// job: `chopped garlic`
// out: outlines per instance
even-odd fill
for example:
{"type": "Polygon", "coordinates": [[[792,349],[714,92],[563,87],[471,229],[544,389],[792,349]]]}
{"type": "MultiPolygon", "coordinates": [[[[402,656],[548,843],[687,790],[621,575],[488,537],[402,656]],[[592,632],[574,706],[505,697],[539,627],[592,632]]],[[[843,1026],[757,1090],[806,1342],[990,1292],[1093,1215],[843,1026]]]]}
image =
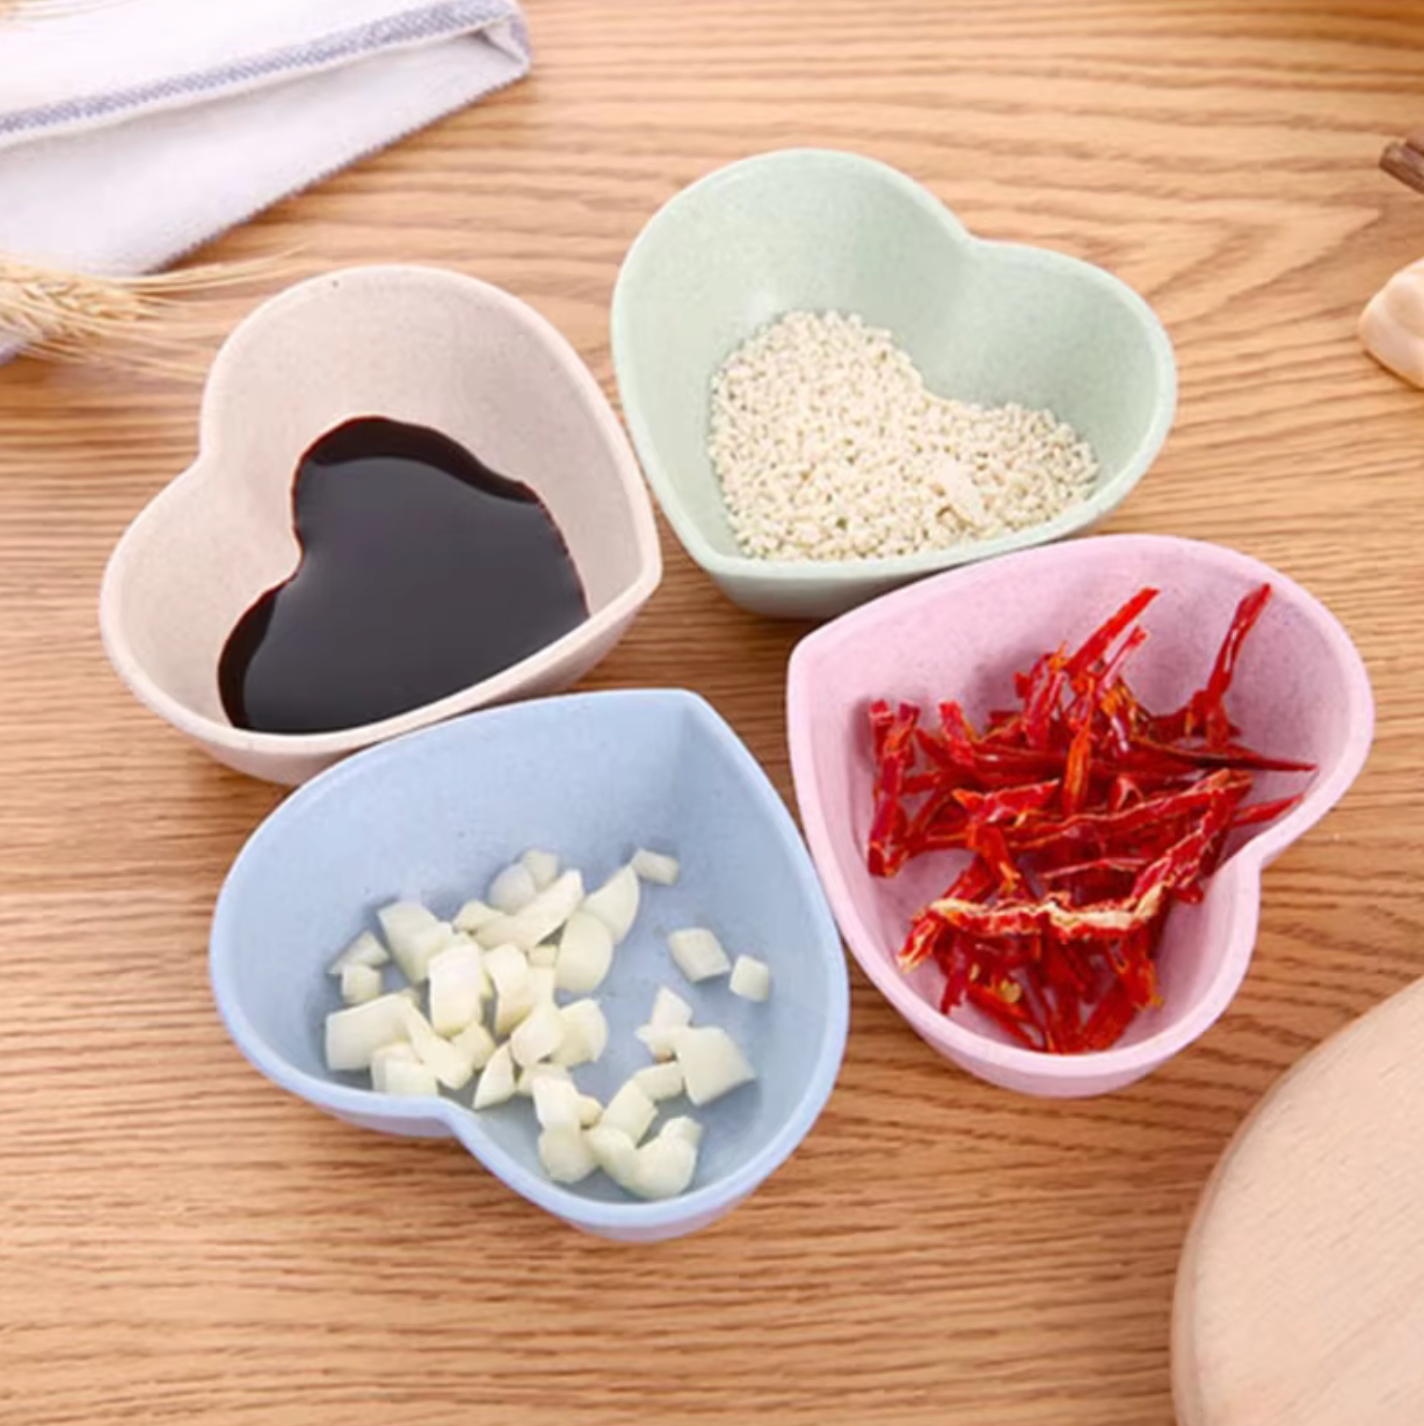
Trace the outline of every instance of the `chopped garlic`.
{"type": "Polygon", "coordinates": [[[603,921],[612,934],[615,946],[625,938],[636,917],[640,902],[640,892],[638,878],[631,866],[624,866],[612,875],[603,885],[584,900],[581,909],[603,921]]]}
{"type": "Polygon", "coordinates": [[[370,1070],[373,1088],[379,1092],[387,1092],[388,1068],[394,1062],[399,1061],[411,1064],[420,1064],[419,1058],[408,1041],[401,1040],[379,1047],[371,1057],[370,1070]]]}
{"type": "Polygon", "coordinates": [[[639,878],[645,881],[669,887],[677,882],[681,867],[675,857],[641,848],[635,852],[630,864],[633,870],[639,878]]]}
{"type": "Polygon", "coordinates": [[[483,954],[482,961],[498,995],[508,995],[523,987],[529,977],[529,965],[524,953],[512,944],[493,948],[483,954]]]}
{"type": "MultiPolygon", "coordinates": [[[[662,1060],[628,1077],[605,1106],[577,1084],[570,1069],[601,1058],[609,1039],[608,1022],[598,1002],[586,994],[609,974],[617,942],[627,935],[639,908],[639,880],[671,886],[681,872],[676,858],[642,848],[587,897],[579,870],[561,870],[555,855],[532,848],[493,879],[485,900],[468,899],[450,923],[415,901],[394,901],[376,913],[391,950],[368,932],[354,940],[329,968],[347,997],[373,997],[327,1016],[327,1056],[332,1069],[368,1069],[373,1089],[393,1095],[438,1097],[442,1087],[457,1091],[478,1074],[471,1102],[481,1112],[521,1095],[533,1099],[540,1160],[551,1180],[575,1184],[599,1167],[631,1194],[657,1199],[686,1191],[695,1173],[701,1125],[687,1116],[674,1116],[649,1140],[658,1104],[684,1093],[695,1103],[707,1103],[752,1077],[732,1037],[716,1027],[692,1027],[693,1006],[666,986],[657,989],[648,1023],[635,1032],[662,1060]],[[380,965],[393,958],[412,984],[382,996],[380,965]],[[493,1034],[484,1013],[494,997],[493,1034]],[[560,1006],[557,992],[583,996],[560,1006]]],[[[743,994],[761,962],[741,956],[734,969],[713,932],[690,927],[668,937],[676,960],[691,980],[733,971],[733,988],[743,994]]]]}
{"type": "Polygon", "coordinates": [[[640,1086],[630,1079],[622,1085],[606,1106],[600,1121],[601,1126],[620,1129],[627,1134],[636,1144],[646,1133],[656,1115],[656,1105],[640,1086]]]}
{"type": "Polygon", "coordinates": [[[477,1018],[460,1031],[451,1037],[451,1043],[464,1055],[469,1057],[473,1070],[483,1069],[495,1052],[497,1047],[494,1038],[482,1022],[477,1018]]]}
{"type": "Polygon", "coordinates": [[[606,1047],[609,1035],[607,1020],[596,1000],[583,999],[561,1007],[558,1012],[563,1023],[563,1039],[551,1058],[557,1063],[571,1067],[598,1060],[606,1047]]]}
{"type": "Polygon", "coordinates": [[[545,1076],[532,1081],[532,1095],[536,1117],[541,1128],[571,1127],[580,1128],[580,1095],[572,1080],[563,1080],[545,1076]]]}
{"type": "Polygon", "coordinates": [[[538,895],[538,888],[529,869],[518,862],[502,869],[493,879],[486,893],[486,901],[498,912],[507,917],[516,914],[538,895]]]}
{"type": "Polygon", "coordinates": [[[684,1076],[685,1093],[694,1105],[703,1106],[756,1077],[734,1039],[721,1026],[685,1027],[674,1032],[673,1049],[684,1076]]]}
{"type": "Polygon", "coordinates": [[[672,931],[666,939],[674,962],[688,981],[695,983],[726,974],[731,970],[731,962],[717,937],[709,929],[698,927],[672,931]]]}
{"type": "Polygon", "coordinates": [[[601,1122],[585,1131],[585,1141],[599,1167],[618,1185],[630,1191],[638,1162],[638,1147],[626,1131],[601,1122]]]}
{"type": "Polygon", "coordinates": [[[564,873],[513,915],[504,916],[481,927],[476,935],[481,945],[492,948],[506,943],[514,945],[526,953],[559,930],[579,906],[584,892],[581,874],[576,869],[564,873]]]}
{"type": "Polygon", "coordinates": [[[447,945],[454,935],[454,927],[437,919],[424,905],[410,901],[398,901],[382,908],[376,913],[391,951],[403,973],[410,982],[417,984],[424,981],[429,960],[447,945]]]}
{"type": "Polygon", "coordinates": [[[770,997],[771,977],[769,968],[763,961],[749,956],[740,955],[733,966],[728,988],[735,994],[751,1001],[764,1002],[770,997]]]}
{"type": "Polygon", "coordinates": [[[638,1196],[653,1200],[670,1198],[682,1193],[688,1188],[695,1173],[698,1152],[695,1144],[679,1134],[662,1133],[637,1150],[637,1160],[627,1187],[638,1196]]]}
{"type": "Polygon", "coordinates": [[[375,999],[382,993],[382,973],[375,965],[352,963],[341,970],[340,987],[342,999],[348,1006],[365,1003],[375,999]]]}
{"type": "Polygon", "coordinates": [[[382,1086],[383,1092],[395,1096],[438,1096],[439,1088],[436,1075],[430,1067],[418,1060],[392,1059],[385,1067],[382,1086]]]}
{"type": "Polygon", "coordinates": [[[688,1116],[677,1116],[666,1121],[659,1130],[659,1137],[668,1136],[675,1136],[683,1139],[694,1147],[700,1146],[704,1131],[700,1122],[688,1116]]]}
{"type": "Polygon", "coordinates": [[[546,1061],[542,1061],[531,1065],[520,1071],[516,1083],[516,1093],[524,1097],[532,1097],[534,1086],[541,1079],[555,1079],[573,1085],[573,1078],[569,1068],[546,1061]]]}
{"type": "Polygon", "coordinates": [[[684,1081],[682,1069],[674,1060],[645,1067],[635,1072],[630,1081],[636,1084],[655,1102],[675,1097],[683,1093],[684,1081]]]}
{"type": "Polygon", "coordinates": [[[537,1147],[540,1161],[549,1177],[557,1183],[570,1184],[579,1182],[597,1169],[597,1162],[582,1130],[575,1125],[545,1129],[539,1136],[537,1147]]]}
{"type": "Polygon", "coordinates": [[[560,859],[556,854],[536,848],[532,848],[523,852],[518,863],[528,871],[537,891],[541,892],[551,885],[559,875],[560,859]]]}
{"type": "Polygon", "coordinates": [[[495,908],[478,899],[470,899],[463,904],[453,919],[453,925],[459,931],[472,935],[485,925],[499,917],[502,913],[495,908]]]}
{"type": "Polygon", "coordinates": [[[673,1045],[675,1033],[683,1027],[671,1026],[657,1026],[649,1024],[635,1028],[634,1036],[642,1043],[657,1061],[664,1062],[672,1060],[674,1053],[673,1045]]]}
{"type": "Polygon", "coordinates": [[[564,1021],[560,1011],[550,1000],[538,1004],[512,1033],[509,1043],[515,1062],[523,1067],[548,1058],[558,1050],[564,1039],[564,1021]]]}
{"type": "Polygon", "coordinates": [[[498,1047],[479,1076],[473,1100],[473,1109],[481,1110],[505,1103],[515,1095],[515,1068],[509,1045],[505,1044],[498,1047]]]}
{"type": "Polygon", "coordinates": [[[391,956],[370,931],[364,931],[350,943],[347,947],[328,967],[328,974],[339,977],[349,966],[381,967],[389,962],[391,956]]]}
{"type": "Polygon", "coordinates": [[[1415,386],[1424,386],[1424,260],[1419,260],[1394,273],[1383,288],[1370,299],[1359,320],[1358,334],[1366,351],[1382,365],[1415,386]]]}
{"type": "Polygon", "coordinates": [[[648,1023],[636,1029],[634,1034],[659,1061],[666,1061],[673,1057],[672,1031],[689,1024],[693,1013],[690,1005],[674,992],[664,987],[658,987],[648,1023]]]}
{"type": "Polygon", "coordinates": [[[439,1036],[419,1009],[407,1003],[402,1003],[402,1011],[407,1037],[421,1061],[430,1067],[441,1084],[452,1090],[460,1090],[474,1075],[473,1055],[465,1049],[439,1036]]]}
{"type": "Polygon", "coordinates": [[[430,1020],[436,1032],[444,1036],[453,1035],[482,1016],[484,1000],[491,991],[491,982],[483,966],[480,947],[465,939],[460,938],[432,958],[428,966],[430,1020]]]}
{"type": "Polygon", "coordinates": [[[648,1023],[653,1026],[661,1027],[671,1027],[684,1026],[692,1023],[693,1015],[692,1007],[675,992],[661,985],[656,991],[648,1023]]]}
{"type": "Polygon", "coordinates": [[[368,1070],[374,1053],[381,1047],[394,1041],[408,1039],[404,1016],[411,1004],[401,993],[391,993],[364,1003],[330,1013],[325,1020],[325,1057],[328,1069],[335,1071],[368,1070]]]}
{"type": "Polygon", "coordinates": [[[614,942],[612,933],[607,924],[593,913],[580,909],[572,914],[562,929],[556,960],[556,985],[558,989],[584,994],[596,989],[608,974],[614,958],[614,942]]]}

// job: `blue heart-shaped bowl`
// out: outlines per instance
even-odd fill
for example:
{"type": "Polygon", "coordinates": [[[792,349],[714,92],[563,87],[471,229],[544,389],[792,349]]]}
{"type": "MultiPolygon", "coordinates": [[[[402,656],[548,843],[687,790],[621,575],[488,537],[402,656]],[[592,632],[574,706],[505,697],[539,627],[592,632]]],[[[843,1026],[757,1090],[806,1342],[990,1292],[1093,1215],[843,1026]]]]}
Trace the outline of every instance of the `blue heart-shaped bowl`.
{"type": "Polygon", "coordinates": [[[219,896],[211,936],[210,973],[220,1014],[242,1053],[268,1078],[319,1108],[361,1126],[403,1136],[456,1137],[485,1167],[536,1205],[577,1227],[610,1238],[641,1242],[691,1233],[728,1213],[793,1152],[814,1122],[834,1085],[848,1030],[847,973],[839,936],[803,842],[774,787],[728,725],[699,697],[674,689],[572,695],[483,711],[362,752],[311,780],[267,818],[240,853],[219,896]],[[724,1025],[743,1047],[759,1079],[696,1114],[706,1128],[696,1179],[687,1194],[660,1202],[634,1202],[599,1173],[570,1188],[551,1182],[538,1166],[535,1119],[527,1098],[475,1114],[469,1096],[402,1098],[374,1093],[365,1075],[329,1073],[323,1059],[323,1018],[341,1002],[325,966],[392,898],[416,897],[447,917],[521,851],[534,845],[554,851],[596,886],[640,845],[674,852],[683,864],[676,886],[644,888],[642,909],[598,995],[611,1027],[608,1049],[598,1063],[578,1071],[580,1085],[603,1100],[649,1057],[631,1032],[646,1020],[656,986],[667,983],[692,1003],[697,1022],[724,1025]],[[774,991],[762,1005],[732,996],[724,979],[688,987],[670,961],[664,937],[673,928],[712,925],[730,951],[756,955],[771,966],[774,991]]]}

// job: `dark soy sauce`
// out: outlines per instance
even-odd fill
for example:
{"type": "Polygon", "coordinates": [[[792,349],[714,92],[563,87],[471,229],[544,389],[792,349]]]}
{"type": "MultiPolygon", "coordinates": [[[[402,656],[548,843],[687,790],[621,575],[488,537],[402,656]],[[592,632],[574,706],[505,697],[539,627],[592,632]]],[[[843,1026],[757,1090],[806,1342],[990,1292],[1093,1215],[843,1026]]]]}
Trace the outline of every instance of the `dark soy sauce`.
{"type": "Polygon", "coordinates": [[[294,576],[264,594],[235,626],[221,654],[218,676],[222,705],[234,726],[265,732],[300,734],[344,729],[408,712],[504,669],[568,632],[588,617],[586,599],[564,540],[545,507],[528,487],[493,472],[459,444],[434,430],[370,416],[351,420],[318,439],[300,461],[293,489],[294,523],[303,554],[294,576]]]}

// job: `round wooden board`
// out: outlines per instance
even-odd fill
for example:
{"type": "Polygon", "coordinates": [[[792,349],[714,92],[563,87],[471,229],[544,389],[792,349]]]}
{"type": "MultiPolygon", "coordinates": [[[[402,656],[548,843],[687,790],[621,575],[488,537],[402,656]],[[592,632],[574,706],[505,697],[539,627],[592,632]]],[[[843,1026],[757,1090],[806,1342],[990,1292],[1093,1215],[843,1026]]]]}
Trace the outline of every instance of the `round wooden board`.
{"type": "Polygon", "coordinates": [[[1419,1426],[1424,1420],[1424,981],[1394,996],[1320,1046],[1272,1090],[1230,1145],[1205,1192],[1181,1259],[1177,1286],[1173,1339],[1173,1381],[1180,1426],[1419,1426]]]}

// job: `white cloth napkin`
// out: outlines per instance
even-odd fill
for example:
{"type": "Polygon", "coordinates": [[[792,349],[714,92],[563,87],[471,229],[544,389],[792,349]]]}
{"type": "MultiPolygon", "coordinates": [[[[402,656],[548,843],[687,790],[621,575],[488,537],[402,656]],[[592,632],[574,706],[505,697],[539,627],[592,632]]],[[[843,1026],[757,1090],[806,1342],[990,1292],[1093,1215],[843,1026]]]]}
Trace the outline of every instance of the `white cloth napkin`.
{"type": "Polygon", "coordinates": [[[527,32],[516,0],[175,0],[116,0],[72,15],[6,23],[0,30],[0,252],[73,269],[124,275],[158,268],[279,199],[526,74],[530,61],[527,32]]]}

